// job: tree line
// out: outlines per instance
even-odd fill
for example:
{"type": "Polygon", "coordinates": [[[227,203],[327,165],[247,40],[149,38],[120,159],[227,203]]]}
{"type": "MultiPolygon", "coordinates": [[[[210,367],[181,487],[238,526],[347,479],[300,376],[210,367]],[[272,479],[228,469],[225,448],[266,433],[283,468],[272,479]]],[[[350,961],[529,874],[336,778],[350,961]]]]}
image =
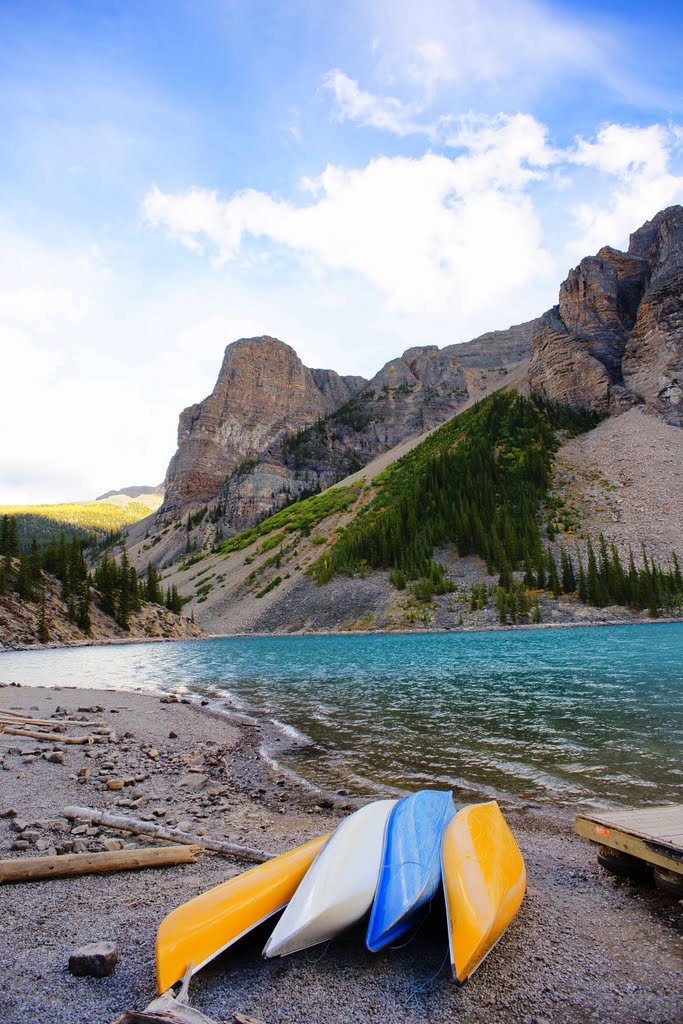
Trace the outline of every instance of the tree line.
{"type": "Polygon", "coordinates": [[[60,595],[66,606],[68,619],[87,635],[92,633],[91,609],[93,600],[125,630],[129,629],[131,613],[139,611],[144,601],[164,606],[176,614],[181,614],[183,602],[175,584],[164,591],[157,568],[150,562],[141,579],[129,561],[124,541],[120,541],[118,558],[105,548],[90,548],[89,553],[94,562],[94,571],[90,569],[86,556],[87,544],[83,537],[62,532],[58,538],[52,536],[42,548],[35,534],[28,541],[20,542],[16,517],[5,515],[0,518],[0,594],[15,593],[21,601],[40,603],[38,633],[40,642],[48,642],[49,638],[45,605],[45,573],[55,577],[60,583],[60,595]]]}
{"type": "Polygon", "coordinates": [[[644,550],[638,568],[632,552],[625,568],[616,549],[601,537],[598,552],[589,540],[585,552],[562,548],[559,562],[544,538],[540,512],[550,487],[553,455],[559,446],[558,430],[571,437],[594,427],[599,419],[593,414],[512,393],[498,392],[453,418],[374,481],[379,490],[375,498],[343,532],[332,547],[310,570],[320,584],[338,573],[352,573],[368,568],[390,568],[391,582],[400,589],[415,580],[416,596],[424,601],[454,588],[443,567],[433,559],[434,550],[452,542],[461,557],[473,554],[483,557],[490,575],[498,573],[499,609],[506,616],[524,601],[513,573],[524,570],[524,587],[551,590],[555,596],[573,592],[585,603],[595,605],[620,604],[657,614],[659,610],[680,606],[681,576],[675,554],[672,570],[662,570],[644,550]]]}

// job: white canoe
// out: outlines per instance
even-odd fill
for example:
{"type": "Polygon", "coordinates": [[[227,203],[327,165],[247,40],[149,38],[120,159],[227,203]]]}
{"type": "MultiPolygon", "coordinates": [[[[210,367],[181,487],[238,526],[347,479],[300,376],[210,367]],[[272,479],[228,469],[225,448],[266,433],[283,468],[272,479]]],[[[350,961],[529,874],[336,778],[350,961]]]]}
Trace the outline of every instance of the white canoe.
{"type": "Polygon", "coordinates": [[[380,800],[367,805],[351,815],[340,824],[307,872],[279,921],[262,953],[268,958],[290,954],[329,940],[361,919],[371,908],[380,872],[385,830],[390,813],[397,800],[380,800]]]}

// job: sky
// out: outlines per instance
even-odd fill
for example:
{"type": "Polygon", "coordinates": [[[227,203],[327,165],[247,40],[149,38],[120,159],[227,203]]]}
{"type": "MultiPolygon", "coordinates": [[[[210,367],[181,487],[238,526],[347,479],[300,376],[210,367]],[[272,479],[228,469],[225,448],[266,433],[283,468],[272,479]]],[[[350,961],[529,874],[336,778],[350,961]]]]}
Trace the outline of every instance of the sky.
{"type": "Polygon", "coordinates": [[[568,268],[606,244],[625,249],[629,234],[660,209],[683,200],[683,4],[663,3],[508,0],[362,0],[201,0],[0,0],[0,504],[90,499],[111,488],[160,482],[175,448],[178,413],[212,391],[225,346],[238,338],[272,334],[294,347],[306,365],[371,377],[385,362],[413,345],[455,343],[535,317],[554,304],[568,268]]]}

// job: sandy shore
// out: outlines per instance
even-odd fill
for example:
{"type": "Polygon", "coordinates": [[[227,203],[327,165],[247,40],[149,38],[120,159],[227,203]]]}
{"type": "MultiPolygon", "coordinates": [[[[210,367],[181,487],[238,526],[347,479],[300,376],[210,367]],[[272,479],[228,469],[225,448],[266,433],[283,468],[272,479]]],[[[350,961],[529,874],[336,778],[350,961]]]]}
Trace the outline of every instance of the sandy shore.
{"type": "MultiPolygon", "coordinates": [[[[267,927],[224,955],[192,980],[191,1003],[218,1021],[230,1021],[237,1011],[271,1024],[344,1024],[348,1022],[504,1024],[680,1023],[683,1018],[683,909],[679,902],[652,889],[614,878],[598,866],[591,847],[572,835],[570,810],[551,811],[530,807],[505,810],[523,851],[529,876],[528,894],[513,926],[476,975],[460,990],[450,982],[442,907],[437,908],[411,943],[375,957],[365,952],[361,928],[325,948],[272,963],[260,960],[267,927]]],[[[111,831],[71,832],[59,812],[69,804],[103,808],[180,826],[193,832],[280,852],[328,830],[359,803],[351,793],[321,794],[296,785],[259,756],[264,726],[222,712],[223,703],[167,702],[154,695],[69,688],[55,689],[0,687],[0,706],[50,718],[58,709],[100,708],[82,715],[105,723],[116,735],[87,749],[0,734],[0,813],[13,809],[29,826],[31,854],[60,848],[97,850],[115,838],[140,847],[155,844],[111,831]],[[108,779],[131,780],[122,790],[109,791],[108,779]],[[87,767],[90,777],[79,782],[79,772],[87,767]]],[[[125,1009],[144,1008],[155,994],[154,945],[158,924],[172,908],[248,866],[222,856],[206,854],[196,865],[0,887],[0,1021],[4,1024],[107,1024],[125,1009]],[[97,938],[114,941],[121,957],[113,976],[101,980],[73,978],[65,968],[71,951],[97,938]]],[[[0,857],[10,857],[19,837],[11,817],[0,817],[0,857]]]]}

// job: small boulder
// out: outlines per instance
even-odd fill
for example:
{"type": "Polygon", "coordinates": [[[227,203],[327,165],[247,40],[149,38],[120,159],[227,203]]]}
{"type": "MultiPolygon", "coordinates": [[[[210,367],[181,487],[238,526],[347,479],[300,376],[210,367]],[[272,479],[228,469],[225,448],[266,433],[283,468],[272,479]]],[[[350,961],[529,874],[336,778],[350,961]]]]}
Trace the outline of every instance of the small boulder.
{"type": "Polygon", "coordinates": [[[112,942],[100,941],[85,945],[76,950],[70,957],[68,966],[70,973],[78,977],[89,976],[100,978],[111,975],[118,960],[118,950],[112,942]]]}

